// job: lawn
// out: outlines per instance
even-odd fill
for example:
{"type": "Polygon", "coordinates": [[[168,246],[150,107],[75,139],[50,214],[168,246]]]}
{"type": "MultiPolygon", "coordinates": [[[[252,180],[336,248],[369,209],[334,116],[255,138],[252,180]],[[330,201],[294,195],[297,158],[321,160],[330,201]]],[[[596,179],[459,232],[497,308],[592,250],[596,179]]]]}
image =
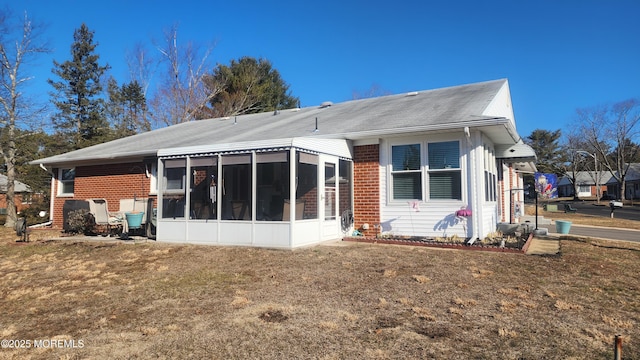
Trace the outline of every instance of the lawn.
{"type": "Polygon", "coordinates": [[[32,359],[138,358],[257,359],[404,359],[408,358],[487,359],[612,359],[614,335],[621,334],[623,339],[623,358],[640,359],[640,245],[625,242],[563,241],[561,256],[545,257],[517,254],[342,242],[291,251],[249,248],[112,242],[49,241],[51,232],[35,231],[29,243],[16,243],[13,232],[0,227],[0,339],[29,340],[54,339],[48,348],[0,349],[0,358],[32,359]],[[76,348],[50,348],[52,344],[64,344],[76,348]]]}

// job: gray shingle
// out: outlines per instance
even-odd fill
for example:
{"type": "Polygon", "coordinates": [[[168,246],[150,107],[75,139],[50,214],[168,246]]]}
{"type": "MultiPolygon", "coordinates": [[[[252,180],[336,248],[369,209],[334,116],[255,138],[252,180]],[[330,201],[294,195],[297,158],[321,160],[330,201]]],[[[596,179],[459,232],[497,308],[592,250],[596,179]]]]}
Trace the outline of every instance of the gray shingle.
{"type": "Polygon", "coordinates": [[[318,106],[289,110],[282,110],[276,115],[272,112],[239,116],[235,118],[200,120],[171,126],[55,156],[34,161],[33,164],[53,165],[83,161],[95,161],[136,156],[154,156],[159,149],[189,146],[312,136],[353,139],[373,131],[390,132],[405,128],[436,126],[447,126],[454,127],[456,123],[474,121],[480,116],[507,80],[497,80],[419,92],[413,95],[402,94],[342,102],[322,109],[318,106]],[[319,131],[314,133],[317,118],[319,131]]]}

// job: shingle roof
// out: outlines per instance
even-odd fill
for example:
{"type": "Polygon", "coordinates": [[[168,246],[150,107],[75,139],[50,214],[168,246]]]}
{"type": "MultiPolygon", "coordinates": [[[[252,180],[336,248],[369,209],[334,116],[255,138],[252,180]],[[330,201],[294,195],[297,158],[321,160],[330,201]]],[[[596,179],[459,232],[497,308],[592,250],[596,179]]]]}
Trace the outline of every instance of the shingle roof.
{"type": "MultiPolygon", "coordinates": [[[[31,190],[29,186],[21,182],[16,180],[14,183],[14,190],[17,194],[18,193],[30,192],[31,190]]],[[[0,193],[6,193],[7,189],[8,181],[8,179],[6,175],[0,174],[0,193]]]]}
{"type": "Polygon", "coordinates": [[[312,136],[330,138],[355,139],[378,134],[387,134],[419,129],[446,129],[470,125],[488,119],[482,114],[503,86],[507,84],[507,79],[497,80],[425,91],[342,102],[326,107],[315,106],[298,109],[280,110],[277,114],[270,112],[188,122],[167,127],[47,158],[36,160],[32,164],[53,165],[85,161],[147,156],[154,156],[159,149],[179,147],[312,136]],[[315,132],[316,120],[319,131],[315,132]]]}

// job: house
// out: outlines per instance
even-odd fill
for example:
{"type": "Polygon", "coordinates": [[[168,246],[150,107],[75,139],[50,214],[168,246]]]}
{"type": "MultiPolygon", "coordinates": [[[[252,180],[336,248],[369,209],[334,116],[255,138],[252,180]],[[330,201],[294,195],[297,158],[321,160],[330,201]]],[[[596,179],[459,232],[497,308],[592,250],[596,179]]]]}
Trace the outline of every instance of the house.
{"type": "MultiPolygon", "coordinates": [[[[629,200],[632,199],[640,199],[640,163],[628,163],[629,168],[626,173],[625,180],[625,199],[629,200]]],[[[612,195],[617,199],[621,199],[620,195],[621,191],[620,185],[616,177],[612,176],[606,183],[608,194],[612,195]]]]}
{"type": "MultiPolygon", "coordinates": [[[[17,213],[23,209],[29,206],[31,199],[31,190],[29,186],[21,182],[16,180],[14,184],[14,195],[15,193],[14,201],[17,213]]],[[[0,192],[5,196],[0,196],[0,215],[3,215],[7,213],[7,201],[6,196],[8,181],[7,175],[0,174],[0,192]]]]}
{"type": "Polygon", "coordinates": [[[91,198],[106,198],[111,211],[117,210],[119,199],[137,197],[151,198],[157,209],[157,241],[293,248],[341,238],[356,229],[366,235],[387,234],[417,236],[456,236],[473,239],[481,238],[496,230],[496,223],[517,221],[518,209],[524,198],[521,172],[535,172],[534,151],[522,142],[516,130],[508,80],[502,79],[452,87],[336,103],[326,102],[318,106],[188,122],[34,161],[52,174],[51,214],[54,226],[62,227],[64,201],[91,198]]]}
{"type": "Polygon", "coordinates": [[[597,175],[595,171],[577,171],[575,174],[575,180],[576,186],[574,187],[571,174],[568,174],[562,177],[558,181],[558,197],[573,197],[577,188],[577,198],[584,198],[601,196],[607,192],[607,183],[612,176],[610,172],[606,171],[599,171],[597,175]],[[596,174],[597,176],[597,180],[600,185],[600,193],[598,193],[598,187],[596,184],[596,174]]]}

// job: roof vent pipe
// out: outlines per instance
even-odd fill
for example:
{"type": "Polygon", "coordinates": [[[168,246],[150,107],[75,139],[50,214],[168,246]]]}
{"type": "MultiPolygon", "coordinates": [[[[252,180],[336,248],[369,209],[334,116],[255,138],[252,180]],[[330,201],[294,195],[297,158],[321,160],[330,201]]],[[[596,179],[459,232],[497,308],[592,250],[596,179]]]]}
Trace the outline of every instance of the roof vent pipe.
{"type": "Polygon", "coordinates": [[[330,101],[326,101],[322,103],[321,102],[320,108],[326,108],[331,106],[334,104],[330,101]]]}
{"type": "Polygon", "coordinates": [[[317,132],[319,131],[318,126],[318,119],[316,116],[315,121],[315,128],[313,132],[317,132]]]}

